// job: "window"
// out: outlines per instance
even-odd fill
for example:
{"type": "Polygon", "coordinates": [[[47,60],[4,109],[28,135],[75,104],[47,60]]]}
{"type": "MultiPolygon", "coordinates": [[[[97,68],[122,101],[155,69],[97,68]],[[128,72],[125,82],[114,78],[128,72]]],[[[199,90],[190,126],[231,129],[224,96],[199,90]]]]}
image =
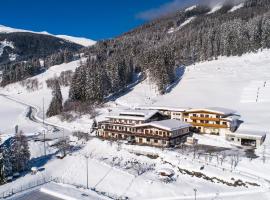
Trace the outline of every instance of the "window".
{"type": "Polygon", "coordinates": [[[231,141],[234,141],[234,138],[231,138],[231,141]]]}
{"type": "Polygon", "coordinates": [[[158,131],[156,131],[156,135],[158,135],[158,131]]]}
{"type": "Polygon", "coordinates": [[[218,121],[216,121],[216,124],[220,124],[220,122],[218,121]]]}
{"type": "Polygon", "coordinates": [[[157,141],[155,138],[154,143],[158,143],[158,139],[157,141]]]}
{"type": "Polygon", "coordinates": [[[225,122],[221,123],[224,125],[227,125],[227,123],[225,122]]]}
{"type": "Polygon", "coordinates": [[[150,142],[150,138],[147,138],[146,141],[149,142],[150,142]]]}
{"type": "Polygon", "coordinates": [[[206,118],[209,118],[209,115],[205,115],[206,118]]]}
{"type": "Polygon", "coordinates": [[[196,114],[193,114],[193,117],[196,117],[196,114]]]}
{"type": "Polygon", "coordinates": [[[201,113],[200,117],[204,117],[203,113],[202,115],[201,113]]]}
{"type": "Polygon", "coordinates": [[[187,119],[185,119],[185,122],[187,122],[187,119]]]}
{"type": "Polygon", "coordinates": [[[148,134],[149,132],[149,130],[145,130],[145,133],[148,134]]]}

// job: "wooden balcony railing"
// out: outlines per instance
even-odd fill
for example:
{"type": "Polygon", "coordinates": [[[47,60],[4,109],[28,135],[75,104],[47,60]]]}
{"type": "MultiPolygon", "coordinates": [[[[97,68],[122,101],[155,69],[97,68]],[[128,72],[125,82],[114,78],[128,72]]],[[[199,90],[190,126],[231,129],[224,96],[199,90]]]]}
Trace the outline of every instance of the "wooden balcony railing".
{"type": "Polygon", "coordinates": [[[228,126],[227,125],[219,124],[212,124],[206,123],[208,124],[204,123],[199,123],[191,122],[192,125],[195,126],[207,127],[220,128],[228,128],[228,126]]]}
{"type": "Polygon", "coordinates": [[[194,120],[198,120],[211,121],[221,121],[221,119],[220,118],[216,118],[204,117],[197,117],[191,116],[190,119],[194,120]]]}

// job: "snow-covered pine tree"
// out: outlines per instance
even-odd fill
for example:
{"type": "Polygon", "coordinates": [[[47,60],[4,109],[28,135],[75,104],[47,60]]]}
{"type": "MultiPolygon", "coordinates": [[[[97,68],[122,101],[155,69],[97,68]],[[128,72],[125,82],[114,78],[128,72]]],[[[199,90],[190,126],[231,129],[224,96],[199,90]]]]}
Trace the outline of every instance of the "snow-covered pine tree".
{"type": "MultiPolygon", "coordinates": [[[[2,146],[0,146],[0,185],[4,183],[5,181],[4,170],[3,159],[3,155],[2,146]]],[[[1,143],[1,137],[0,139],[0,145],[1,143]]]]}
{"type": "Polygon", "coordinates": [[[3,146],[2,149],[2,155],[3,159],[2,161],[3,163],[1,171],[3,174],[3,179],[4,177],[3,181],[5,182],[7,177],[12,175],[13,171],[12,167],[11,154],[12,156],[10,147],[6,146],[3,146]]]}
{"type": "Polygon", "coordinates": [[[47,117],[51,117],[57,115],[61,113],[63,109],[63,104],[62,106],[63,101],[60,85],[58,80],[55,80],[54,83],[54,85],[52,89],[52,100],[47,111],[46,115],[47,117]]]}
{"type": "Polygon", "coordinates": [[[21,130],[20,132],[16,134],[13,140],[12,140],[10,148],[11,148],[12,168],[13,172],[20,172],[25,171],[28,167],[28,163],[30,159],[30,152],[27,138],[21,130]]]}

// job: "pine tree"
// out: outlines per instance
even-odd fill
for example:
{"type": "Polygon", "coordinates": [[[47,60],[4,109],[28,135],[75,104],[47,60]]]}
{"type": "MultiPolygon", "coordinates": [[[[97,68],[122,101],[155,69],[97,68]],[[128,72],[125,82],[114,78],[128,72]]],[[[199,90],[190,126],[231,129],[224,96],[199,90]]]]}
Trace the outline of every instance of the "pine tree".
{"type": "Polygon", "coordinates": [[[63,99],[62,97],[60,85],[58,80],[55,80],[54,83],[52,90],[52,100],[47,111],[46,115],[47,117],[51,117],[57,115],[61,113],[63,109],[63,99]]]}
{"type": "MultiPolygon", "coordinates": [[[[3,155],[2,146],[0,146],[0,185],[4,183],[5,182],[4,169],[4,160],[2,159],[4,159],[3,155]]],[[[1,137],[0,139],[0,145],[1,143],[1,137]]]]}
{"type": "Polygon", "coordinates": [[[20,132],[16,134],[12,142],[10,147],[11,149],[11,156],[12,168],[13,172],[20,172],[25,171],[28,167],[28,163],[30,159],[30,152],[27,138],[21,130],[20,132]]]}

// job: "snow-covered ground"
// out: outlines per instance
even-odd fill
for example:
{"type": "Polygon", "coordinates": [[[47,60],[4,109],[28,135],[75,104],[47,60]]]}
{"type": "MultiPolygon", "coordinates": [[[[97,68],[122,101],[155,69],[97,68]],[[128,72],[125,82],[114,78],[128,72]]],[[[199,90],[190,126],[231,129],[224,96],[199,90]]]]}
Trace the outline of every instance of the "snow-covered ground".
{"type": "Polygon", "coordinates": [[[15,126],[18,125],[19,129],[23,131],[24,133],[28,134],[32,134],[36,132],[40,129],[39,125],[27,119],[26,120],[27,107],[23,106],[24,105],[17,104],[12,101],[0,96],[0,136],[3,140],[12,135],[14,135],[15,131],[15,126]]]}
{"type": "MultiPolygon", "coordinates": [[[[65,183],[77,185],[86,186],[86,160],[85,156],[89,156],[88,162],[89,176],[89,186],[114,197],[127,196],[132,199],[194,199],[194,188],[197,189],[198,199],[226,199],[251,200],[255,199],[266,200],[270,198],[269,184],[270,176],[270,140],[267,134],[265,144],[255,152],[260,157],[251,159],[244,156],[240,157],[238,165],[231,172],[233,155],[246,153],[233,147],[227,141],[219,141],[219,136],[197,136],[202,144],[217,146],[230,149],[222,165],[218,158],[222,154],[208,154],[196,155],[194,160],[192,151],[178,149],[174,150],[130,145],[93,139],[84,145],[80,144],[78,149],[62,160],[54,158],[48,160],[44,166],[45,170],[34,175],[27,174],[13,182],[0,187],[0,193],[15,187],[20,187],[32,181],[51,176],[65,183]],[[160,169],[173,170],[175,174],[171,180],[165,180],[157,174],[160,169]],[[223,181],[231,183],[238,179],[246,183],[247,187],[236,187],[225,185],[223,181]],[[202,173],[203,178],[196,177],[182,171],[187,170],[202,173]],[[248,182],[255,183],[260,186],[251,186],[248,182]],[[206,179],[217,177],[213,182],[206,179]]],[[[269,131],[270,127],[269,121],[270,117],[270,97],[269,93],[270,79],[270,70],[269,66],[270,58],[270,50],[265,50],[261,52],[245,54],[241,57],[219,58],[218,60],[200,63],[185,68],[184,76],[179,77],[179,83],[174,86],[168,94],[161,96],[157,93],[155,86],[151,85],[148,79],[138,84],[128,93],[107,104],[101,109],[99,118],[104,118],[104,114],[110,109],[114,110],[123,107],[134,107],[150,105],[180,107],[205,107],[214,106],[225,107],[236,110],[242,115],[243,123],[239,129],[249,129],[269,131]]],[[[29,93],[17,83],[6,87],[0,91],[15,98],[40,107],[43,94],[49,99],[50,91],[45,88],[35,92],[29,93]]],[[[71,63],[53,67],[47,72],[39,77],[41,84],[48,78],[68,68],[74,70],[77,66],[76,61],[71,63]]],[[[38,148],[38,144],[31,144],[30,146],[36,157],[42,154],[42,148],[38,148]]],[[[14,117],[24,112],[24,108],[17,105],[10,104],[14,110],[14,117]]],[[[9,109],[4,109],[0,106],[0,113],[8,113],[9,109]]],[[[4,104],[8,104],[7,99],[1,100],[4,104]]],[[[63,96],[67,98],[67,92],[63,91],[63,96]]],[[[48,119],[62,124],[55,119],[48,119]]],[[[64,126],[70,126],[67,122],[64,126]]]]}
{"type": "Polygon", "coordinates": [[[245,54],[241,57],[222,57],[217,60],[199,63],[185,68],[185,72],[180,81],[168,94],[161,96],[156,94],[155,87],[150,85],[147,81],[140,83],[129,93],[117,99],[115,102],[119,105],[134,107],[145,106],[149,105],[164,106],[181,107],[185,108],[224,107],[236,110],[240,113],[245,123],[240,127],[266,131],[270,131],[270,94],[269,90],[270,84],[270,70],[269,66],[270,58],[270,50],[265,50],[261,52],[245,54]]]}
{"type": "MultiPolygon", "coordinates": [[[[131,146],[123,144],[112,143],[107,141],[102,141],[98,139],[91,139],[83,149],[73,153],[62,160],[54,158],[48,161],[43,172],[33,175],[28,174],[13,182],[0,187],[0,193],[15,187],[21,187],[31,181],[39,180],[43,177],[52,177],[57,178],[57,181],[82,187],[86,187],[87,178],[86,173],[87,168],[85,156],[89,156],[88,162],[89,176],[89,187],[101,192],[105,192],[107,195],[115,198],[127,196],[132,199],[192,199],[195,187],[198,191],[198,197],[214,198],[217,194],[223,196],[237,197],[240,193],[246,197],[251,194],[268,191],[269,183],[250,174],[238,171],[238,167],[232,173],[230,170],[230,159],[227,157],[222,165],[216,163],[215,158],[207,165],[205,164],[206,160],[203,156],[194,160],[192,154],[184,153],[180,150],[176,151],[147,147],[131,146]],[[209,178],[217,177],[219,180],[211,181],[181,172],[178,167],[182,170],[195,171],[209,178]],[[162,169],[169,169],[175,173],[172,179],[165,179],[157,173],[162,169]],[[220,182],[225,181],[229,183],[233,183],[238,179],[246,183],[246,187],[240,186],[236,187],[227,185],[220,182]],[[154,159],[143,155],[142,152],[150,155],[154,153],[159,156],[154,159]],[[247,182],[257,184],[260,186],[253,186],[247,182]],[[204,166],[203,170],[199,169],[204,166]]],[[[262,162],[255,163],[253,160],[250,165],[259,165],[256,168],[263,166],[262,162]]],[[[247,163],[243,161],[246,165],[241,166],[245,172],[247,163]]],[[[264,179],[270,176],[265,174],[264,179]]],[[[265,165],[269,165],[268,161],[265,165]]]]}
{"type": "MultiPolygon", "coordinates": [[[[8,95],[10,98],[34,107],[38,110],[38,118],[41,119],[43,118],[43,98],[44,100],[44,112],[46,113],[52,98],[51,89],[47,87],[46,80],[60,75],[61,72],[69,70],[74,71],[79,65],[79,61],[74,61],[72,62],[54,66],[48,69],[46,72],[28,79],[26,80],[37,79],[38,81],[38,89],[32,91],[27,90],[26,86],[23,86],[20,82],[8,85],[4,88],[0,88],[0,94],[8,95]]],[[[0,110],[0,114],[1,118],[0,123],[0,133],[10,135],[14,134],[14,129],[15,125],[19,124],[19,129],[24,131],[27,134],[31,134],[35,133],[41,129],[41,126],[37,124],[25,119],[26,114],[28,110],[28,106],[17,103],[0,96],[0,101],[1,105],[0,110]],[[6,115],[8,117],[3,117],[6,115]]],[[[89,116],[82,116],[81,118],[77,119],[71,123],[63,122],[57,117],[53,117],[49,119],[46,119],[46,121],[52,124],[56,124],[63,125],[66,129],[71,130],[89,131],[89,127],[91,127],[91,121],[89,116]]],[[[61,87],[62,96],[64,101],[68,98],[69,87],[61,87]]]]}

